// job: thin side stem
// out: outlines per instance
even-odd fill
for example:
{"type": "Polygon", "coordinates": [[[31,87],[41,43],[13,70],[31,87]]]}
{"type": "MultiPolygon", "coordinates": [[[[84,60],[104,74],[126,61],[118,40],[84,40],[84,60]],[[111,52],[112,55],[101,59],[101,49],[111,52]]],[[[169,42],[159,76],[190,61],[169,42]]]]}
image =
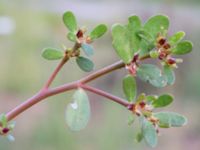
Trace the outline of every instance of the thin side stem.
{"type": "Polygon", "coordinates": [[[64,65],[69,59],[70,58],[66,55],[59,64],[54,71],[48,80],[43,88],[43,90],[45,90],[49,88],[56,76],[61,69],[64,65]]]}
{"type": "Polygon", "coordinates": [[[126,101],[121,98],[118,97],[104,91],[90,86],[85,85],[81,85],[82,88],[86,90],[101,96],[108,98],[108,100],[114,101],[115,102],[123,106],[128,107],[130,104],[126,101]]]}
{"type": "Polygon", "coordinates": [[[80,80],[78,81],[83,84],[84,84],[89,82],[99,77],[104,75],[105,74],[109,73],[118,69],[120,69],[124,67],[126,65],[121,61],[119,61],[113,64],[103,68],[98,71],[95,72],[91,74],[80,80]]]}

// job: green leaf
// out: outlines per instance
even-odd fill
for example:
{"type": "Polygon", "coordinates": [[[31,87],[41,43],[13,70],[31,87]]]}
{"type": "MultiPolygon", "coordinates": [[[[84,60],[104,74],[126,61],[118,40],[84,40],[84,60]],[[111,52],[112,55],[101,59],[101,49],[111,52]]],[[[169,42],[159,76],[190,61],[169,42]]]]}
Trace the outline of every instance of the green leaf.
{"type": "Polygon", "coordinates": [[[151,58],[158,58],[159,56],[159,52],[156,50],[151,50],[153,51],[149,51],[151,52],[149,53],[151,58]]]}
{"type": "Polygon", "coordinates": [[[176,47],[172,49],[172,53],[176,55],[183,55],[188,53],[192,51],[193,44],[189,41],[183,41],[179,43],[178,43],[176,47]]]}
{"type": "Polygon", "coordinates": [[[74,15],[71,11],[68,11],[64,13],[63,17],[63,21],[65,25],[69,30],[70,31],[74,33],[77,31],[77,24],[76,19],[74,15]]]}
{"type": "Polygon", "coordinates": [[[166,128],[169,127],[180,127],[187,124],[187,119],[183,116],[177,113],[171,112],[157,112],[159,113],[154,113],[154,116],[159,119],[159,126],[162,127],[166,128]]]}
{"type": "Polygon", "coordinates": [[[150,33],[155,39],[158,35],[158,34],[162,34],[168,30],[169,26],[169,18],[167,16],[161,15],[156,15],[158,16],[154,16],[149,19],[144,25],[144,28],[143,29],[150,33]]]}
{"type": "Polygon", "coordinates": [[[11,122],[10,124],[9,122],[8,128],[11,130],[13,130],[16,125],[16,122],[11,122]]]}
{"type": "Polygon", "coordinates": [[[185,36],[185,32],[181,31],[180,31],[176,33],[169,38],[169,43],[170,45],[174,45],[181,41],[184,37],[185,36]]]}
{"type": "Polygon", "coordinates": [[[146,41],[147,43],[153,47],[154,47],[154,43],[152,42],[154,42],[154,38],[147,32],[144,30],[139,30],[141,31],[137,31],[139,32],[137,33],[139,37],[146,41]]]}
{"type": "Polygon", "coordinates": [[[155,147],[157,144],[157,133],[155,128],[152,123],[147,120],[144,118],[142,124],[142,134],[144,138],[148,145],[152,146],[150,147],[155,147]]]}
{"type": "Polygon", "coordinates": [[[167,81],[166,77],[161,74],[161,70],[157,67],[155,65],[149,64],[144,64],[140,65],[140,66],[137,71],[137,74],[140,79],[146,82],[148,82],[154,86],[157,87],[162,87],[166,86],[167,82],[167,81]]]}
{"type": "Polygon", "coordinates": [[[48,60],[56,60],[60,59],[64,57],[64,53],[63,52],[53,48],[45,48],[42,53],[42,57],[48,60]]]}
{"type": "Polygon", "coordinates": [[[136,116],[135,114],[131,113],[128,118],[128,125],[131,125],[135,122],[136,116]]]}
{"type": "Polygon", "coordinates": [[[86,126],[88,122],[90,117],[90,106],[87,94],[85,92],[83,89],[79,89],[74,93],[73,98],[73,103],[71,103],[67,106],[66,115],[66,121],[68,125],[72,131],[78,131],[86,127],[86,126]]]}
{"type": "Polygon", "coordinates": [[[136,84],[135,78],[133,76],[129,75],[128,75],[124,77],[123,82],[123,90],[127,100],[130,102],[133,102],[135,100],[136,96],[137,89],[136,84]]]}
{"type": "Polygon", "coordinates": [[[140,42],[141,40],[137,33],[138,33],[138,32],[141,28],[142,24],[141,26],[141,21],[139,17],[137,16],[130,16],[128,19],[128,26],[127,26],[129,37],[130,44],[130,48],[134,50],[134,52],[137,52],[140,48],[140,42]]]}
{"type": "Polygon", "coordinates": [[[93,47],[90,45],[86,43],[82,43],[81,46],[81,47],[86,55],[88,56],[92,56],[94,53],[93,47]]]}
{"type": "Polygon", "coordinates": [[[92,61],[87,58],[83,57],[79,56],[81,57],[77,57],[76,60],[76,61],[78,65],[83,71],[88,72],[92,71],[94,69],[94,65],[92,61]]]}
{"type": "Polygon", "coordinates": [[[74,33],[70,32],[67,34],[67,37],[70,41],[75,42],[76,42],[77,37],[76,36],[74,33]]]}
{"type": "Polygon", "coordinates": [[[143,136],[142,132],[138,132],[140,133],[137,133],[136,138],[135,137],[136,142],[140,143],[142,141],[143,137],[143,136]]]}
{"type": "Polygon", "coordinates": [[[171,66],[165,65],[163,69],[163,71],[165,75],[167,78],[167,83],[170,85],[174,84],[175,80],[175,75],[173,69],[174,68],[169,67],[171,66]]]}
{"type": "Polygon", "coordinates": [[[172,103],[173,101],[173,97],[171,95],[165,94],[160,96],[159,96],[157,100],[153,101],[152,106],[153,104],[154,108],[164,107],[172,103]]]}
{"type": "Polygon", "coordinates": [[[133,48],[130,47],[129,37],[129,33],[126,27],[118,24],[115,24],[112,28],[112,36],[113,40],[112,44],[115,50],[118,55],[124,62],[125,63],[127,64],[131,62],[134,55],[134,51],[133,48]]]}
{"type": "Polygon", "coordinates": [[[157,100],[159,98],[157,96],[153,95],[150,95],[146,96],[146,98],[147,102],[151,102],[151,103],[157,100]]]}
{"type": "Polygon", "coordinates": [[[136,102],[137,104],[141,102],[146,99],[146,94],[145,93],[141,93],[140,96],[139,94],[136,100],[136,102]]]}
{"type": "Polygon", "coordinates": [[[106,25],[102,24],[99,25],[93,29],[89,36],[90,36],[91,40],[93,40],[99,38],[105,34],[107,30],[107,29],[106,25]]]}
{"type": "Polygon", "coordinates": [[[2,127],[6,127],[7,125],[7,119],[5,114],[0,114],[0,122],[2,125],[2,127]]]}

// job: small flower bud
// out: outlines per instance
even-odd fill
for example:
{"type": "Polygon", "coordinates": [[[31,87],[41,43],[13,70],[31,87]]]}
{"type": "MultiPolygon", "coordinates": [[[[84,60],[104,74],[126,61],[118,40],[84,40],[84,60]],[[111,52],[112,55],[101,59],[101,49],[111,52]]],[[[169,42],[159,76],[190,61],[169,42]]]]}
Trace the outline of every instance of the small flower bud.
{"type": "Polygon", "coordinates": [[[158,44],[162,46],[163,45],[166,43],[166,38],[162,37],[159,37],[157,41],[158,41],[158,44]]]}
{"type": "Polygon", "coordinates": [[[150,57],[153,58],[158,58],[159,56],[159,52],[155,50],[151,51],[150,52],[150,57]]]}
{"type": "Polygon", "coordinates": [[[171,48],[171,45],[168,43],[164,44],[163,47],[165,49],[167,49],[171,48]]]}
{"type": "Polygon", "coordinates": [[[172,65],[176,63],[176,59],[171,57],[167,60],[167,63],[170,65],[172,65]]]}
{"type": "Polygon", "coordinates": [[[162,60],[166,58],[167,56],[167,54],[163,51],[161,51],[159,55],[159,59],[162,60]]]}
{"type": "Polygon", "coordinates": [[[77,35],[76,33],[77,38],[82,38],[83,36],[83,31],[82,30],[78,30],[77,35]]]}
{"type": "Polygon", "coordinates": [[[9,128],[3,128],[2,132],[3,134],[7,134],[10,130],[9,128]]]}

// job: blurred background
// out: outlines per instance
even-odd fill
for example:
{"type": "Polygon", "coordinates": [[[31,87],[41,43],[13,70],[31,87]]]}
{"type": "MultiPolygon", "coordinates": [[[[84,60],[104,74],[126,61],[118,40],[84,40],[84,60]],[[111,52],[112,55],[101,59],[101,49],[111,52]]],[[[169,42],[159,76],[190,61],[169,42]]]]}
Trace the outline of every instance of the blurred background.
{"type": "MultiPolygon", "coordinates": [[[[72,47],[72,43],[67,41],[66,37],[67,31],[62,21],[62,15],[65,11],[70,10],[74,12],[77,17],[80,26],[87,26],[89,30],[99,23],[106,23],[110,28],[113,23],[126,23],[129,15],[135,14],[140,16],[144,20],[153,15],[158,14],[165,14],[169,16],[171,21],[170,35],[177,31],[183,30],[187,34],[186,38],[194,42],[194,49],[192,53],[183,57],[184,61],[176,72],[176,82],[174,86],[169,86],[162,89],[157,89],[138,80],[139,92],[144,92],[148,94],[167,93],[172,93],[175,97],[175,101],[173,105],[165,109],[183,114],[188,117],[188,125],[182,128],[161,130],[162,135],[159,139],[159,143],[155,150],[186,150],[190,149],[195,150],[199,150],[200,144],[200,103],[199,99],[200,95],[200,73],[198,65],[200,64],[200,52],[198,48],[200,45],[200,20],[198,19],[200,14],[200,0],[127,0],[122,1],[118,0],[77,0],[71,1],[59,0],[55,1],[39,0],[0,0],[0,113],[7,112],[37,92],[48,78],[58,62],[50,62],[43,60],[40,54],[42,49],[46,47],[50,47],[61,48],[63,44],[68,47],[72,47]]],[[[138,144],[134,142],[134,136],[139,130],[137,123],[132,126],[127,126],[128,114],[127,110],[117,104],[107,101],[101,97],[89,93],[92,110],[92,116],[86,129],[76,133],[70,131],[65,123],[64,115],[66,106],[70,101],[73,92],[70,92],[49,98],[45,101],[41,102],[16,118],[17,125],[13,133],[16,138],[15,143],[10,143],[5,139],[0,139],[0,150],[75,150],[146,150],[150,149],[144,143],[138,144]]],[[[111,45],[111,38],[110,31],[104,37],[94,43],[95,54],[92,58],[95,62],[96,70],[117,61],[118,59],[111,45]]],[[[121,87],[121,79],[126,72],[122,70],[105,76],[91,83],[91,85],[108,91],[123,98],[121,87]]],[[[55,81],[54,86],[79,79],[87,74],[81,71],[72,59],[64,68],[55,81]]]]}

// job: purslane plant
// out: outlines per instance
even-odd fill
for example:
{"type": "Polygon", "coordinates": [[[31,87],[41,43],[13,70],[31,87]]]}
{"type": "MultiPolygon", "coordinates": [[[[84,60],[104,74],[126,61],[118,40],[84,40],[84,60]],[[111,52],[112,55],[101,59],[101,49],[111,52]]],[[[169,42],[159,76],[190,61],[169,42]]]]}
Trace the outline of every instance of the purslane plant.
{"type": "Polygon", "coordinates": [[[113,64],[94,72],[79,80],[70,83],[64,84],[54,88],[49,88],[58,73],[67,62],[72,59],[75,59],[77,64],[83,71],[88,72],[93,71],[94,65],[90,58],[95,53],[91,44],[106,33],[107,29],[106,25],[102,24],[98,25],[89,33],[87,32],[86,28],[82,28],[77,25],[76,19],[73,13],[69,11],[64,13],[63,18],[63,22],[69,31],[67,35],[68,40],[74,42],[74,46],[71,48],[65,48],[64,50],[60,50],[53,48],[45,48],[42,53],[43,57],[48,60],[61,60],[56,68],[42,89],[38,93],[7,113],[2,113],[0,116],[0,135],[8,137],[10,140],[14,140],[13,136],[10,133],[13,129],[15,125],[11,120],[12,120],[23,112],[42,100],[54,95],[71,90],[75,90],[72,102],[68,104],[66,111],[66,122],[71,130],[78,131],[84,128],[88,123],[90,116],[90,103],[86,91],[105,97],[109,100],[113,101],[127,108],[131,115],[129,122],[130,126],[137,117],[141,125],[141,131],[137,134],[136,139],[139,142],[144,139],[149,146],[154,147],[157,145],[157,136],[159,133],[159,128],[181,127],[187,123],[187,119],[183,116],[177,113],[163,111],[159,112],[155,112],[155,109],[165,107],[169,105],[173,102],[173,98],[170,94],[152,95],[146,95],[145,93],[137,94],[137,84],[135,78],[137,77],[155,87],[160,88],[171,85],[175,82],[175,75],[173,71],[181,61],[183,60],[175,56],[187,54],[192,51],[192,43],[183,39],[186,34],[182,31],[178,32],[171,36],[168,36],[169,20],[167,16],[161,15],[157,15],[152,17],[143,24],[138,16],[132,16],[128,18],[128,24],[124,25],[120,24],[116,24],[112,26],[112,44],[117,54],[121,60],[113,64]],[[87,85],[87,83],[116,70],[123,68],[127,70],[127,74],[122,80],[123,85],[122,90],[124,91],[125,99],[116,96],[96,88],[87,85]],[[162,67],[162,69],[155,65],[141,63],[146,59],[153,59],[159,61],[162,67]]]}

